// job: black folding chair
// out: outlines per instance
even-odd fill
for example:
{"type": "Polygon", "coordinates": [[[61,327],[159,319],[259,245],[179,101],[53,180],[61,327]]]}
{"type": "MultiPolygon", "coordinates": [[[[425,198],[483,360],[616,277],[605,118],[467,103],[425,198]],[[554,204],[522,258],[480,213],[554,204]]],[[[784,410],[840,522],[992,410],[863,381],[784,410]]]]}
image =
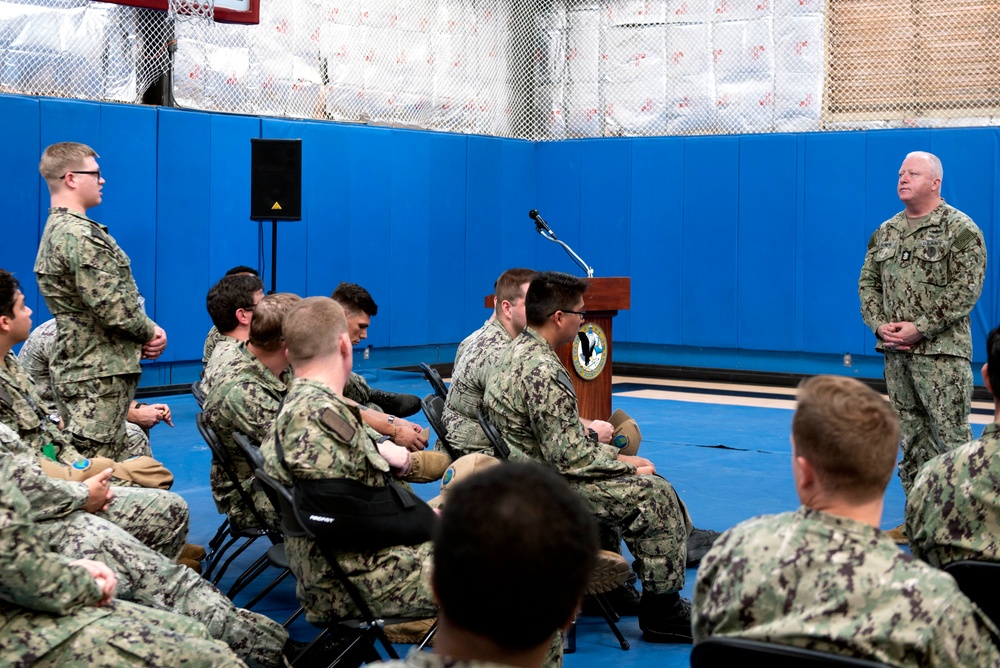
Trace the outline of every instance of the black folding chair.
{"type": "MultiPolygon", "coordinates": [[[[315,645],[337,628],[347,635],[338,655],[327,664],[328,668],[336,666],[348,656],[363,657],[366,662],[382,660],[375,645],[380,643],[390,659],[399,659],[395,649],[385,636],[384,626],[414,621],[414,618],[381,618],[374,614],[364,597],[343,570],[329,546],[326,542],[318,539],[299,519],[300,515],[295,505],[291,490],[267,474],[261,467],[255,471],[255,477],[278,510],[284,533],[289,536],[304,536],[313,540],[328,563],[338,583],[343,587],[355,608],[360,612],[358,617],[318,625],[325,630],[303,649],[296,661],[305,658],[315,645]]],[[[424,637],[418,647],[420,651],[428,644],[436,631],[436,623],[424,637]]]]}
{"type": "Polygon", "coordinates": [[[420,363],[420,368],[433,389],[435,394],[443,400],[447,400],[447,395],[448,389],[438,371],[426,363],[420,363]]]}
{"type": "Polygon", "coordinates": [[[194,381],[191,386],[191,393],[200,409],[203,409],[206,397],[200,381],[194,381]]]}
{"type": "Polygon", "coordinates": [[[453,448],[447,439],[447,431],[443,421],[444,400],[439,395],[433,394],[429,394],[421,400],[421,408],[430,425],[435,432],[442,446],[454,462],[460,456],[453,448]]]}
{"type": "Polygon", "coordinates": [[[481,408],[477,412],[477,420],[479,424],[493,448],[496,458],[502,461],[508,461],[510,454],[509,449],[496,427],[491,423],[481,408]]]}
{"type": "Polygon", "coordinates": [[[720,666],[765,666],[769,668],[808,668],[812,667],[849,668],[886,668],[886,664],[871,660],[854,658],[815,650],[798,648],[793,646],[722,636],[711,636],[700,641],[694,645],[690,657],[691,668],[716,668],[720,666]]]}
{"type": "Polygon", "coordinates": [[[1000,563],[971,560],[963,560],[946,565],[943,570],[953,576],[963,593],[970,599],[996,624],[1000,624],[1000,563]]]}
{"type": "MultiPolygon", "coordinates": [[[[477,420],[494,450],[496,458],[502,461],[509,461],[510,451],[498,430],[487,417],[481,407],[477,412],[477,420]]],[[[608,600],[604,593],[589,594],[597,603],[602,616],[618,641],[623,650],[628,650],[630,645],[621,632],[617,625],[620,617],[608,600]]],[[[575,645],[575,638],[576,624],[570,627],[569,635],[571,646],[575,645]]]]}
{"type": "MultiPolygon", "coordinates": [[[[278,530],[267,526],[250,497],[240,482],[233,463],[214,430],[207,423],[202,412],[196,415],[196,423],[200,433],[213,454],[213,460],[218,463],[236,490],[241,500],[254,515],[256,526],[238,530],[226,519],[217,532],[226,531],[231,538],[213,549],[210,543],[212,551],[206,558],[207,567],[204,576],[216,585],[221,581],[232,562],[261,537],[268,537],[274,545],[283,541],[278,530]],[[226,556],[228,551],[242,540],[243,542],[232,553],[226,556]],[[221,568],[212,576],[213,572],[221,562],[221,568]]],[[[235,580],[227,595],[231,598],[238,594],[242,589],[265,570],[270,563],[266,552],[235,580]]]]}

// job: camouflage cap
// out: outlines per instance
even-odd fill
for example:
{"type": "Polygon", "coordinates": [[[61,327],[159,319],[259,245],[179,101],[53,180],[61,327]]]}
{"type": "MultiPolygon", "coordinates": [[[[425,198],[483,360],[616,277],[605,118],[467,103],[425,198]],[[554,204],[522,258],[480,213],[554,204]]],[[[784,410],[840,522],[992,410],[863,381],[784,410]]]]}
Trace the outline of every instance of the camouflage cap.
{"type": "Polygon", "coordinates": [[[621,455],[632,456],[637,454],[642,438],[639,428],[635,420],[621,409],[616,409],[609,421],[614,428],[611,444],[618,448],[621,455]]]}

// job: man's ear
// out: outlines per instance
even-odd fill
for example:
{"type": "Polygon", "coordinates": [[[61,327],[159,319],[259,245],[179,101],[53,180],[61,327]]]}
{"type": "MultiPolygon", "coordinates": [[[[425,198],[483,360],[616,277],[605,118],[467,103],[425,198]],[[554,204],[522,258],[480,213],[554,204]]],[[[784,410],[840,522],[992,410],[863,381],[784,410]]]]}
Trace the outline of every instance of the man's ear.
{"type": "Polygon", "coordinates": [[[989,371],[988,362],[984,363],[981,369],[981,374],[984,384],[984,385],[991,395],[995,396],[994,391],[989,376],[989,371]]]}
{"type": "Polygon", "coordinates": [[[11,330],[12,326],[11,324],[12,320],[11,318],[5,315],[0,315],[0,332],[7,332],[11,330]]]}

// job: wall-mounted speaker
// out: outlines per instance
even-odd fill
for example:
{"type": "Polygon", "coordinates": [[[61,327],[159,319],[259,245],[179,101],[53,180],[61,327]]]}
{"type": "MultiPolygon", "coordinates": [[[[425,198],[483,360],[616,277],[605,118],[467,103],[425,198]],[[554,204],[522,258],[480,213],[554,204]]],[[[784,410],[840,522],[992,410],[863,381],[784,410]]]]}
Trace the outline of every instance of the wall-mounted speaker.
{"type": "Polygon", "coordinates": [[[250,219],[258,221],[267,220],[290,221],[301,221],[301,183],[302,143],[301,139],[275,139],[251,138],[251,176],[250,219]]]}

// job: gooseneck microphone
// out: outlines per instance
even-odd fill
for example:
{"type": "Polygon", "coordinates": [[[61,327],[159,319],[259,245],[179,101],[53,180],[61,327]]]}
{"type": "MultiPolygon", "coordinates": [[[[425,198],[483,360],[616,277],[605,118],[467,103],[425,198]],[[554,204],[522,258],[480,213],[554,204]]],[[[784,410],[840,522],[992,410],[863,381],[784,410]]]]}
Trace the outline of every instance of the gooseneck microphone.
{"type": "Polygon", "coordinates": [[[531,209],[528,213],[529,217],[535,222],[535,231],[548,240],[558,244],[567,252],[577,265],[587,272],[587,277],[592,279],[594,272],[593,268],[588,265],[565,243],[558,239],[556,235],[541,216],[537,209],[531,209]]]}

